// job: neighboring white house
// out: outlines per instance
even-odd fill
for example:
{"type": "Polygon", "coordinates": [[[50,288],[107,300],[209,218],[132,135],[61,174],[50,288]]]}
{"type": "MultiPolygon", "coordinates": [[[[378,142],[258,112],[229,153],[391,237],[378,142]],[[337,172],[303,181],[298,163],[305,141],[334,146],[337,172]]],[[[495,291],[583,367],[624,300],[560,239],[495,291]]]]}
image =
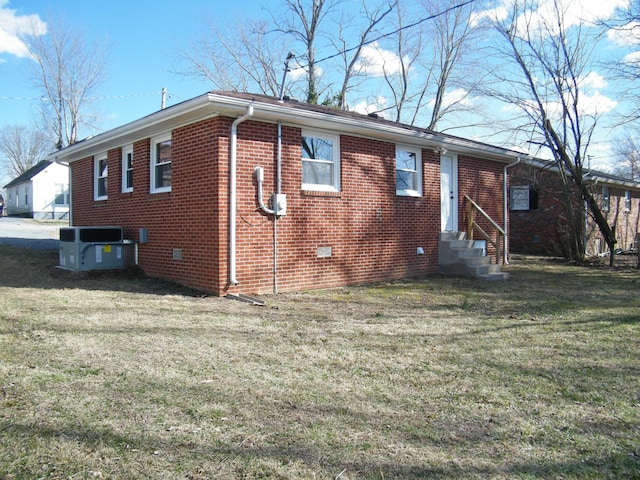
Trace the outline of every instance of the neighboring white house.
{"type": "Polygon", "coordinates": [[[69,212],[69,179],[68,166],[43,160],[33,167],[4,186],[5,192],[5,215],[12,216],[29,217],[39,219],[61,219],[68,218],[69,212]]]}

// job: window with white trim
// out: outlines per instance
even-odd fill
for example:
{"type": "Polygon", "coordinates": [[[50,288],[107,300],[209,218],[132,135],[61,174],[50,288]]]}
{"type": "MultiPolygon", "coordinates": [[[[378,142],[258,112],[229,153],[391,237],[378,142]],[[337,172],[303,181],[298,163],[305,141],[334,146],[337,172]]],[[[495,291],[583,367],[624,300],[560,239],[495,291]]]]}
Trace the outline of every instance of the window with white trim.
{"type": "Polygon", "coordinates": [[[609,212],[610,206],[610,202],[609,187],[607,186],[603,186],[602,189],[602,211],[605,212],[609,212]]]}
{"type": "Polygon", "coordinates": [[[103,200],[107,199],[107,193],[108,167],[107,154],[94,157],[94,201],[103,200]]]}
{"type": "Polygon", "coordinates": [[[403,196],[422,196],[422,168],[421,153],[420,149],[410,147],[398,146],[396,148],[396,194],[403,196]]]}
{"type": "Polygon", "coordinates": [[[122,193],[133,191],[133,146],[128,146],[122,149],[122,193]]]}
{"type": "Polygon", "coordinates": [[[152,139],[151,146],[151,170],[150,174],[151,180],[151,193],[171,192],[172,174],[171,133],[152,139]]]}
{"type": "Polygon", "coordinates": [[[339,140],[338,136],[319,132],[307,131],[302,131],[302,189],[306,190],[327,191],[334,191],[336,192],[340,190],[340,159],[339,140]]]}
{"type": "Polygon", "coordinates": [[[624,209],[625,213],[629,213],[631,210],[631,195],[630,190],[625,190],[624,209]]]}
{"type": "Polygon", "coordinates": [[[68,199],[69,197],[69,193],[68,186],[63,183],[55,183],[55,194],[54,205],[63,206],[67,206],[69,203],[68,199]]]}

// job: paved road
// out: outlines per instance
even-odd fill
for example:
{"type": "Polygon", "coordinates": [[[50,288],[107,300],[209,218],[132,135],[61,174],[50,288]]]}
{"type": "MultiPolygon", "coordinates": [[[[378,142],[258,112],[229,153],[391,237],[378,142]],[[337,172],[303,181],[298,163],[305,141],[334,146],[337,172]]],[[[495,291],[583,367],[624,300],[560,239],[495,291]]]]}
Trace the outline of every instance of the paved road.
{"type": "Polygon", "coordinates": [[[0,217],[0,245],[13,245],[42,250],[59,250],[59,228],[69,225],[63,222],[55,222],[39,221],[31,219],[8,217],[0,217]]]}

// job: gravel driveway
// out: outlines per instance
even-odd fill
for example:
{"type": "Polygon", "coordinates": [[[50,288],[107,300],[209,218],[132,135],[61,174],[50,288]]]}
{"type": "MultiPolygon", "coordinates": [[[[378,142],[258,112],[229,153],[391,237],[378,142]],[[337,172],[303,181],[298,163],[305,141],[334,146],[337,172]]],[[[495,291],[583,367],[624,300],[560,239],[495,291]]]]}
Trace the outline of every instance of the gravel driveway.
{"type": "Polygon", "coordinates": [[[41,250],[59,250],[59,229],[68,225],[68,223],[62,222],[50,222],[30,219],[10,217],[0,217],[0,245],[12,245],[41,250]]]}

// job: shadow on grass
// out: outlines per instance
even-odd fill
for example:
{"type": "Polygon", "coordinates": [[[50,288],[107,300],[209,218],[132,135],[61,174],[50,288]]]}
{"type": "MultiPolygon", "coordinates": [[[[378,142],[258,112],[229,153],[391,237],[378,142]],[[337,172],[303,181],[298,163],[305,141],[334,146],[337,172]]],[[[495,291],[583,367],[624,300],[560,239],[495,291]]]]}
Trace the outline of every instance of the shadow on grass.
{"type": "Polygon", "coordinates": [[[58,251],[45,250],[37,250],[13,246],[0,245],[0,265],[2,273],[0,277],[0,287],[54,289],[66,288],[71,289],[76,288],[90,290],[117,291],[133,293],[145,293],[159,295],[178,295],[192,297],[207,297],[206,293],[165,280],[146,277],[139,268],[131,268],[119,270],[72,271],[59,268],[59,256],[58,251]]]}
{"type": "MultiPolygon", "coordinates": [[[[197,470],[203,474],[227,475],[224,478],[300,478],[294,466],[290,477],[285,473],[288,465],[302,464],[311,472],[325,478],[339,478],[343,472],[347,478],[378,479],[414,479],[519,478],[597,478],[601,479],[636,478],[640,475],[640,458],[637,453],[623,451],[600,456],[591,456],[563,461],[544,460],[524,462],[506,460],[492,465],[468,465],[456,460],[426,464],[412,465],[410,460],[401,463],[385,458],[368,458],[364,455],[357,455],[361,460],[340,458],[340,451],[331,454],[312,442],[301,442],[284,437],[281,444],[260,444],[238,438],[232,444],[214,440],[207,444],[184,440],[172,441],[142,432],[133,436],[121,435],[107,429],[95,429],[74,425],[65,425],[58,428],[49,426],[16,424],[5,421],[0,423],[0,438],[5,449],[17,441],[24,447],[11,456],[11,469],[4,473],[22,478],[39,478],[72,474],[82,470],[99,471],[107,475],[116,473],[100,461],[101,456],[117,454],[121,470],[138,477],[172,473],[182,474],[180,478],[191,478],[187,472],[197,470]],[[31,447],[59,442],[67,458],[38,457],[38,448],[31,447]],[[74,461],[74,448],[89,454],[74,461]],[[277,470],[272,466],[274,461],[284,467],[285,472],[277,470]]],[[[5,450],[2,455],[10,454],[5,450]]]]}

